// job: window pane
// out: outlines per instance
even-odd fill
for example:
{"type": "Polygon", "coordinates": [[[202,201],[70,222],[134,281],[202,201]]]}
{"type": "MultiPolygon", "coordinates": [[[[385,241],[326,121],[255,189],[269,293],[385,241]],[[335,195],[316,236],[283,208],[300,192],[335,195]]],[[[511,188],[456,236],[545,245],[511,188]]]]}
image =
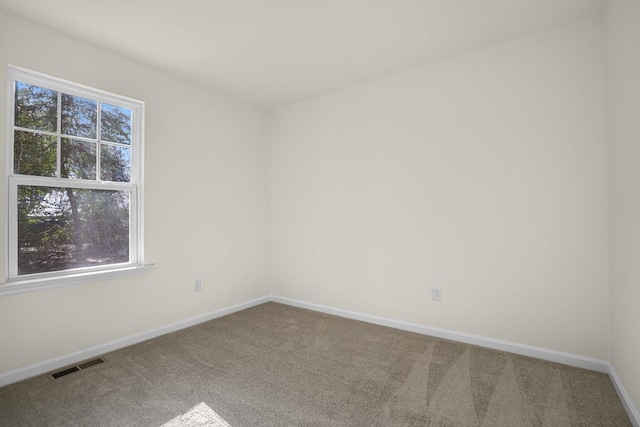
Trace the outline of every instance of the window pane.
{"type": "Polygon", "coordinates": [[[15,84],[15,125],[20,127],[51,132],[57,132],[57,93],[56,91],[16,81],[15,84]]]}
{"type": "Polygon", "coordinates": [[[80,179],[96,179],[96,143],[63,138],[61,141],[61,176],[65,178],[80,179]]]}
{"type": "Polygon", "coordinates": [[[82,137],[96,139],[97,115],[97,102],[79,97],[63,94],[61,99],[62,107],[61,133],[66,135],[82,137]]]}
{"type": "Polygon", "coordinates": [[[14,173],[39,176],[55,176],[57,168],[56,165],[57,137],[16,130],[14,133],[14,173]]]}
{"type": "Polygon", "coordinates": [[[76,268],[129,262],[129,213],[130,193],[126,191],[83,189],[59,188],[32,186],[18,186],[18,275],[58,271],[76,268]]]}
{"type": "Polygon", "coordinates": [[[131,129],[132,111],[126,108],[107,104],[101,104],[101,140],[105,141],[129,144],[131,143],[131,129]]]}
{"type": "Polygon", "coordinates": [[[101,147],[101,158],[100,162],[101,174],[101,180],[105,181],[130,182],[131,153],[129,147],[114,146],[102,144],[101,147]]]}

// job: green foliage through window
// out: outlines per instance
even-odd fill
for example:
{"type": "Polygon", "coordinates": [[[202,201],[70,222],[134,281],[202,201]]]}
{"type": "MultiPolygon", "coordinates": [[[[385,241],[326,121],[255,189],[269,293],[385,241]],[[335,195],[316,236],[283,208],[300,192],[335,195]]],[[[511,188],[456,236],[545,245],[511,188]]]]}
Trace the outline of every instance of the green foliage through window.
{"type": "MultiPolygon", "coordinates": [[[[27,82],[14,80],[13,130],[12,139],[14,194],[18,196],[14,202],[14,241],[9,243],[10,251],[15,251],[14,270],[17,276],[40,273],[47,273],[79,268],[131,262],[132,250],[131,239],[136,236],[132,226],[132,219],[137,179],[132,173],[132,159],[136,148],[133,125],[135,104],[131,108],[112,102],[106,103],[102,100],[120,99],[77,95],[87,92],[81,90],[68,93],[32,83],[40,80],[26,78],[27,82]]],[[[67,86],[50,85],[57,89],[67,86]]]]}
{"type": "Polygon", "coordinates": [[[119,191],[29,186],[18,186],[18,271],[21,275],[119,263],[129,262],[129,207],[130,193],[126,191],[119,191]]]}

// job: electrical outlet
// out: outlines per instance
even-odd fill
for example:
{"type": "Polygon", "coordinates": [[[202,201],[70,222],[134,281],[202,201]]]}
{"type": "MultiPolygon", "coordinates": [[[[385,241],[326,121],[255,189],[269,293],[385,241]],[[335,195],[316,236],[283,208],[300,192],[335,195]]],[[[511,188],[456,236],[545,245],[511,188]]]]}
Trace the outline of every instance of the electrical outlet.
{"type": "Polygon", "coordinates": [[[200,279],[196,279],[194,282],[194,292],[200,292],[202,289],[202,280],[200,279]]]}
{"type": "Polygon", "coordinates": [[[442,296],[441,289],[437,287],[433,287],[431,292],[432,300],[439,301],[441,301],[442,296]]]}

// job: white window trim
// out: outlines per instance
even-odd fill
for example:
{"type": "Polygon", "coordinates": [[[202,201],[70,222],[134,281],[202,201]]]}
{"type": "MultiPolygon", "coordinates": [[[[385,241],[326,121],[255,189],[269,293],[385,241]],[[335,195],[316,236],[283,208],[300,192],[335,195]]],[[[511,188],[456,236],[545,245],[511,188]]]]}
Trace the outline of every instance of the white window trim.
{"type": "Polygon", "coordinates": [[[6,146],[6,164],[5,187],[7,191],[6,206],[6,225],[7,235],[4,244],[6,250],[5,261],[6,282],[0,285],[0,296],[126,276],[150,270],[153,264],[144,264],[144,201],[143,194],[144,182],[144,102],[75,83],[11,65],[7,69],[7,109],[5,142],[6,146]],[[91,99],[104,103],[123,106],[132,110],[132,126],[131,181],[127,183],[113,182],[106,183],[92,180],[80,180],[64,178],[15,175],[13,171],[13,148],[10,142],[13,136],[14,110],[13,106],[15,85],[15,80],[55,90],[62,93],[91,99]],[[130,261],[125,263],[65,270],[56,272],[40,273],[21,276],[17,276],[17,253],[15,248],[9,248],[17,242],[17,183],[78,188],[124,190],[131,191],[130,224],[130,261]]]}
{"type": "Polygon", "coordinates": [[[59,274],[54,277],[46,277],[34,278],[30,275],[28,279],[20,279],[12,280],[0,285],[0,296],[10,295],[22,293],[82,284],[112,279],[123,278],[149,272],[153,269],[154,265],[150,264],[127,266],[123,266],[123,264],[116,264],[107,269],[99,271],[88,271],[71,273],[68,269],[67,274],[59,274]]]}

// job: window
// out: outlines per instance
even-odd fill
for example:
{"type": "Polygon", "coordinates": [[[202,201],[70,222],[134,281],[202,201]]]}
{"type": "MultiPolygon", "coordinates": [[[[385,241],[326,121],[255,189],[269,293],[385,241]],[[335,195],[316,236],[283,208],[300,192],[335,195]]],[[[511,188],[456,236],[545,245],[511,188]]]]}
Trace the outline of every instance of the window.
{"type": "Polygon", "coordinates": [[[82,86],[11,66],[8,70],[8,150],[7,154],[8,212],[8,282],[36,280],[126,269],[142,265],[142,197],[142,136],[143,106],[142,102],[82,86]]]}

